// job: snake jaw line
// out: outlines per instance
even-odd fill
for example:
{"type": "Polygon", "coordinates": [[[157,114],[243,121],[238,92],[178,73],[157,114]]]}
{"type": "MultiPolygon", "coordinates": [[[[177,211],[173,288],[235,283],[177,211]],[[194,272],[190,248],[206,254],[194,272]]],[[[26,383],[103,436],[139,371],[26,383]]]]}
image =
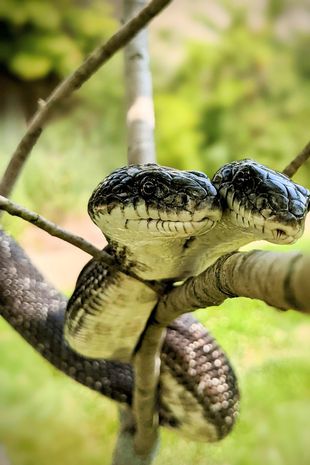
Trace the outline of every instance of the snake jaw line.
{"type": "MultiPolygon", "coordinates": [[[[130,244],[133,237],[129,235],[135,232],[143,232],[159,238],[181,238],[204,233],[212,229],[221,217],[220,213],[216,210],[212,211],[205,209],[197,212],[171,215],[173,217],[167,220],[168,214],[164,215],[159,215],[157,211],[152,217],[146,215],[148,209],[141,205],[135,209],[128,207],[123,210],[114,209],[110,212],[105,208],[97,207],[92,218],[94,222],[107,237],[113,237],[121,236],[120,239],[123,243],[126,236],[124,230],[128,231],[128,239],[130,244]]],[[[139,236],[135,239],[139,242],[139,236]]],[[[147,213],[151,213],[149,209],[147,213]]]]}

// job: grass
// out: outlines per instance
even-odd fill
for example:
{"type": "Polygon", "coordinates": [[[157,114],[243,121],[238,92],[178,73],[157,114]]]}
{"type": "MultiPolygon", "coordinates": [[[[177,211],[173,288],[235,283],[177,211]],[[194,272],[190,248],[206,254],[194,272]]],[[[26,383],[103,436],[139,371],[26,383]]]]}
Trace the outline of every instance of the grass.
{"type": "MultiPolygon", "coordinates": [[[[215,335],[231,359],[238,376],[242,395],[240,418],[232,434],[223,441],[215,444],[203,444],[191,442],[172,431],[162,430],[161,448],[154,465],[305,465],[310,463],[309,427],[310,405],[310,366],[308,357],[310,346],[310,326],[307,317],[291,311],[284,313],[272,309],[261,302],[247,299],[231,299],[218,308],[197,311],[197,315],[215,335]]],[[[0,441],[5,447],[12,465],[51,465],[57,463],[68,465],[109,465],[117,430],[117,409],[114,403],[92,392],[72,381],[51,367],[9,328],[7,324],[0,321],[0,412],[0,441]]],[[[310,250],[309,239],[298,242],[298,249],[310,250]]]]}

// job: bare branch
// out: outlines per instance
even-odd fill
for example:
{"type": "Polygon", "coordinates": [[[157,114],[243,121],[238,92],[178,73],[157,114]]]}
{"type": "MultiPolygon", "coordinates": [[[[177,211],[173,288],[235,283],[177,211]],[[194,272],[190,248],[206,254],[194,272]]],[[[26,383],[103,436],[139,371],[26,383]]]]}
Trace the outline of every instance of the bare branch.
{"type": "MultiPolygon", "coordinates": [[[[143,29],[137,34],[133,40],[128,43],[124,50],[125,66],[125,82],[127,98],[127,120],[128,142],[128,164],[156,162],[156,158],[154,138],[154,127],[155,123],[152,93],[152,78],[149,65],[147,29],[143,29]]],[[[137,13],[141,6],[145,4],[145,0],[124,0],[124,15],[127,20],[137,13]]]]}
{"type": "MultiPolygon", "coordinates": [[[[126,465],[150,464],[152,460],[158,440],[158,413],[156,409],[156,401],[160,364],[160,351],[164,329],[151,325],[145,333],[140,347],[133,360],[135,375],[135,385],[133,397],[133,416],[136,423],[135,430],[127,431],[122,419],[121,429],[114,454],[114,462],[119,465],[119,461],[115,462],[115,457],[121,457],[126,457],[131,456],[130,460],[125,461],[126,465]],[[122,450],[125,446],[129,450],[122,450]]],[[[142,29],[125,48],[125,81],[127,100],[128,164],[156,162],[156,155],[154,137],[154,128],[155,122],[152,92],[152,81],[149,63],[147,31],[142,29]]],[[[147,0],[123,0],[124,17],[126,21],[137,13],[145,4],[147,0]]]]}
{"type": "Polygon", "coordinates": [[[132,411],[129,407],[125,407],[121,406],[120,409],[120,416],[121,430],[118,437],[113,456],[113,460],[112,465],[149,465],[152,463],[156,453],[158,444],[155,441],[153,448],[147,456],[137,456],[135,448],[134,437],[133,432],[135,428],[135,419],[133,415],[132,411]]]}
{"type": "Polygon", "coordinates": [[[51,235],[66,241],[96,258],[100,258],[110,265],[114,264],[114,259],[107,253],[95,247],[84,239],[69,232],[63,229],[39,215],[19,205],[0,195],[0,209],[5,211],[12,215],[17,216],[33,224],[51,235]]]}
{"type": "Polygon", "coordinates": [[[293,177],[299,168],[307,161],[310,156],[310,141],[309,141],[300,153],[287,165],[283,171],[283,174],[287,175],[289,178],[293,177]]]}
{"type": "Polygon", "coordinates": [[[151,321],[147,326],[142,339],[141,345],[134,358],[135,378],[135,385],[133,401],[136,424],[136,431],[134,443],[137,454],[143,456],[150,454],[154,447],[158,439],[158,415],[156,412],[157,390],[160,372],[160,354],[165,335],[165,328],[157,325],[156,321],[151,321]]]}
{"type": "Polygon", "coordinates": [[[172,1],[170,0],[153,0],[127,23],[104,44],[96,48],[74,72],[58,86],[48,98],[44,104],[40,103],[39,108],[12,156],[0,184],[0,194],[8,198],[21,171],[23,166],[40,135],[47,121],[55,107],[63,100],[69,96],[83,85],[97,70],[102,65],[106,62],[131,39],[166,6],[172,1]]]}
{"type": "Polygon", "coordinates": [[[155,319],[163,328],[186,311],[192,311],[196,309],[211,306],[220,305],[225,299],[235,297],[248,297],[254,299],[259,299],[278,309],[294,309],[300,312],[310,313],[310,289],[308,281],[310,273],[310,256],[305,255],[295,252],[287,254],[263,251],[253,251],[249,252],[238,252],[223,256],[209,268],[198,276],[187,280],[183,285],[175,288],[161,299],[158,305],[155,319]]]}

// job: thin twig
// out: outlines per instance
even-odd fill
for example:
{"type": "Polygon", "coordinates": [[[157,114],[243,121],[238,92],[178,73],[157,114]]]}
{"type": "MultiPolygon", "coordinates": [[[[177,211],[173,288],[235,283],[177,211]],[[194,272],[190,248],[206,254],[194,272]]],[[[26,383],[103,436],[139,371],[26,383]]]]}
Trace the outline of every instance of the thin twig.
{"type": "Polygon", "coordinates": [[[170,0],[153,0],[127,23],[104,44],[96,48],[74,72],[58,86],[48,98],[44,105],[40,104],[38,109],[27,130],[14,152],[5,172],[0,185],[0,194],[8,198],[18,177],[27,158],[38,139],[49,117],[56,106],[62,101],[83,85],[97,70],[100,66],[106,62],[131,39],[166,6],[172,1],[170,0]]]}
{"type": "Polygon", "coordinates": [[[12,215],[17,216],[33,224],[51,235],[68,242],[96,258],[100,258],[110,265],[114,264],[114,259],[107,253],[97,248],[86,240],[67,231],[61,228],[57,225],[47,220],[38,214],[31,211],[23,207],[0,195],[0,209],[5,211],[12,215]]]}
{"type": "Polygon", "coordinates": [[[287,165],[283,171],[283,174],[287,175],[290,178],[294,176],[298,169],[309,159],[310,155],[310,141],[309,141],[299,154],[287,165]]]}
{"type": "Polygon", "coordinates": [[[73,245],[81,250],[97,259],[99,259],[107,265],[113,267],[124,274],[132,277],[149,287],[160,295],[162,295],[164,291],[164,287],[160,283],[146,282],[143,279],[136,275],[128,269],[124,269],[112,256],[103,250],[99,249],[81,237],[63,229],[54,223],[16,203],[0,195],[0,211],[5,211],[11,215],[16,216],[32,224],[45,231],[49,234],[73,245]]]}

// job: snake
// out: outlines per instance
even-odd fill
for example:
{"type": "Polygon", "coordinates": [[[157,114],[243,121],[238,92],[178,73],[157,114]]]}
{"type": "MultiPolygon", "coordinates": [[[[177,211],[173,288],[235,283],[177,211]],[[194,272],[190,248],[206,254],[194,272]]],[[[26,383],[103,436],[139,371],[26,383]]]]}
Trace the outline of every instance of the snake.
{"type": "MultiPolygon", "coordinates": [[[[0,313],[17,332],[54,366],[75,380],[121,404],[132,405],[134,381],[133,358],[139,346],[143,332],[162,293],[190,277],[198,275],[214,263],[220,257],[254,241],[264,240],[277,244],[292,244],[302,235],[309,206],[310,192],[284,175],[252,160],[246,159],[225,164],[210,180],[206,174],[198,171],[184,171],[152,164],[131,165],[115,170],[100,183],[91,195],[88,206],[89,215],[106,237],[108,244],[105,250],[114,257],[114,265],[107,265],[101,258],[93,258],[85,265],[78,278],[74,292],[68,300],[45,280],[16,241],[0,228],[0,313]]],[[[238,417],[240,396],[237,378],[227,356],[210,332],[190,314],[184,314],[168,326],[161,353],[160,373],[158,391],[158,408],[160,425],[170,428],[195,441],[216,441],[225,437],[232,429],[238,417]]]]}

